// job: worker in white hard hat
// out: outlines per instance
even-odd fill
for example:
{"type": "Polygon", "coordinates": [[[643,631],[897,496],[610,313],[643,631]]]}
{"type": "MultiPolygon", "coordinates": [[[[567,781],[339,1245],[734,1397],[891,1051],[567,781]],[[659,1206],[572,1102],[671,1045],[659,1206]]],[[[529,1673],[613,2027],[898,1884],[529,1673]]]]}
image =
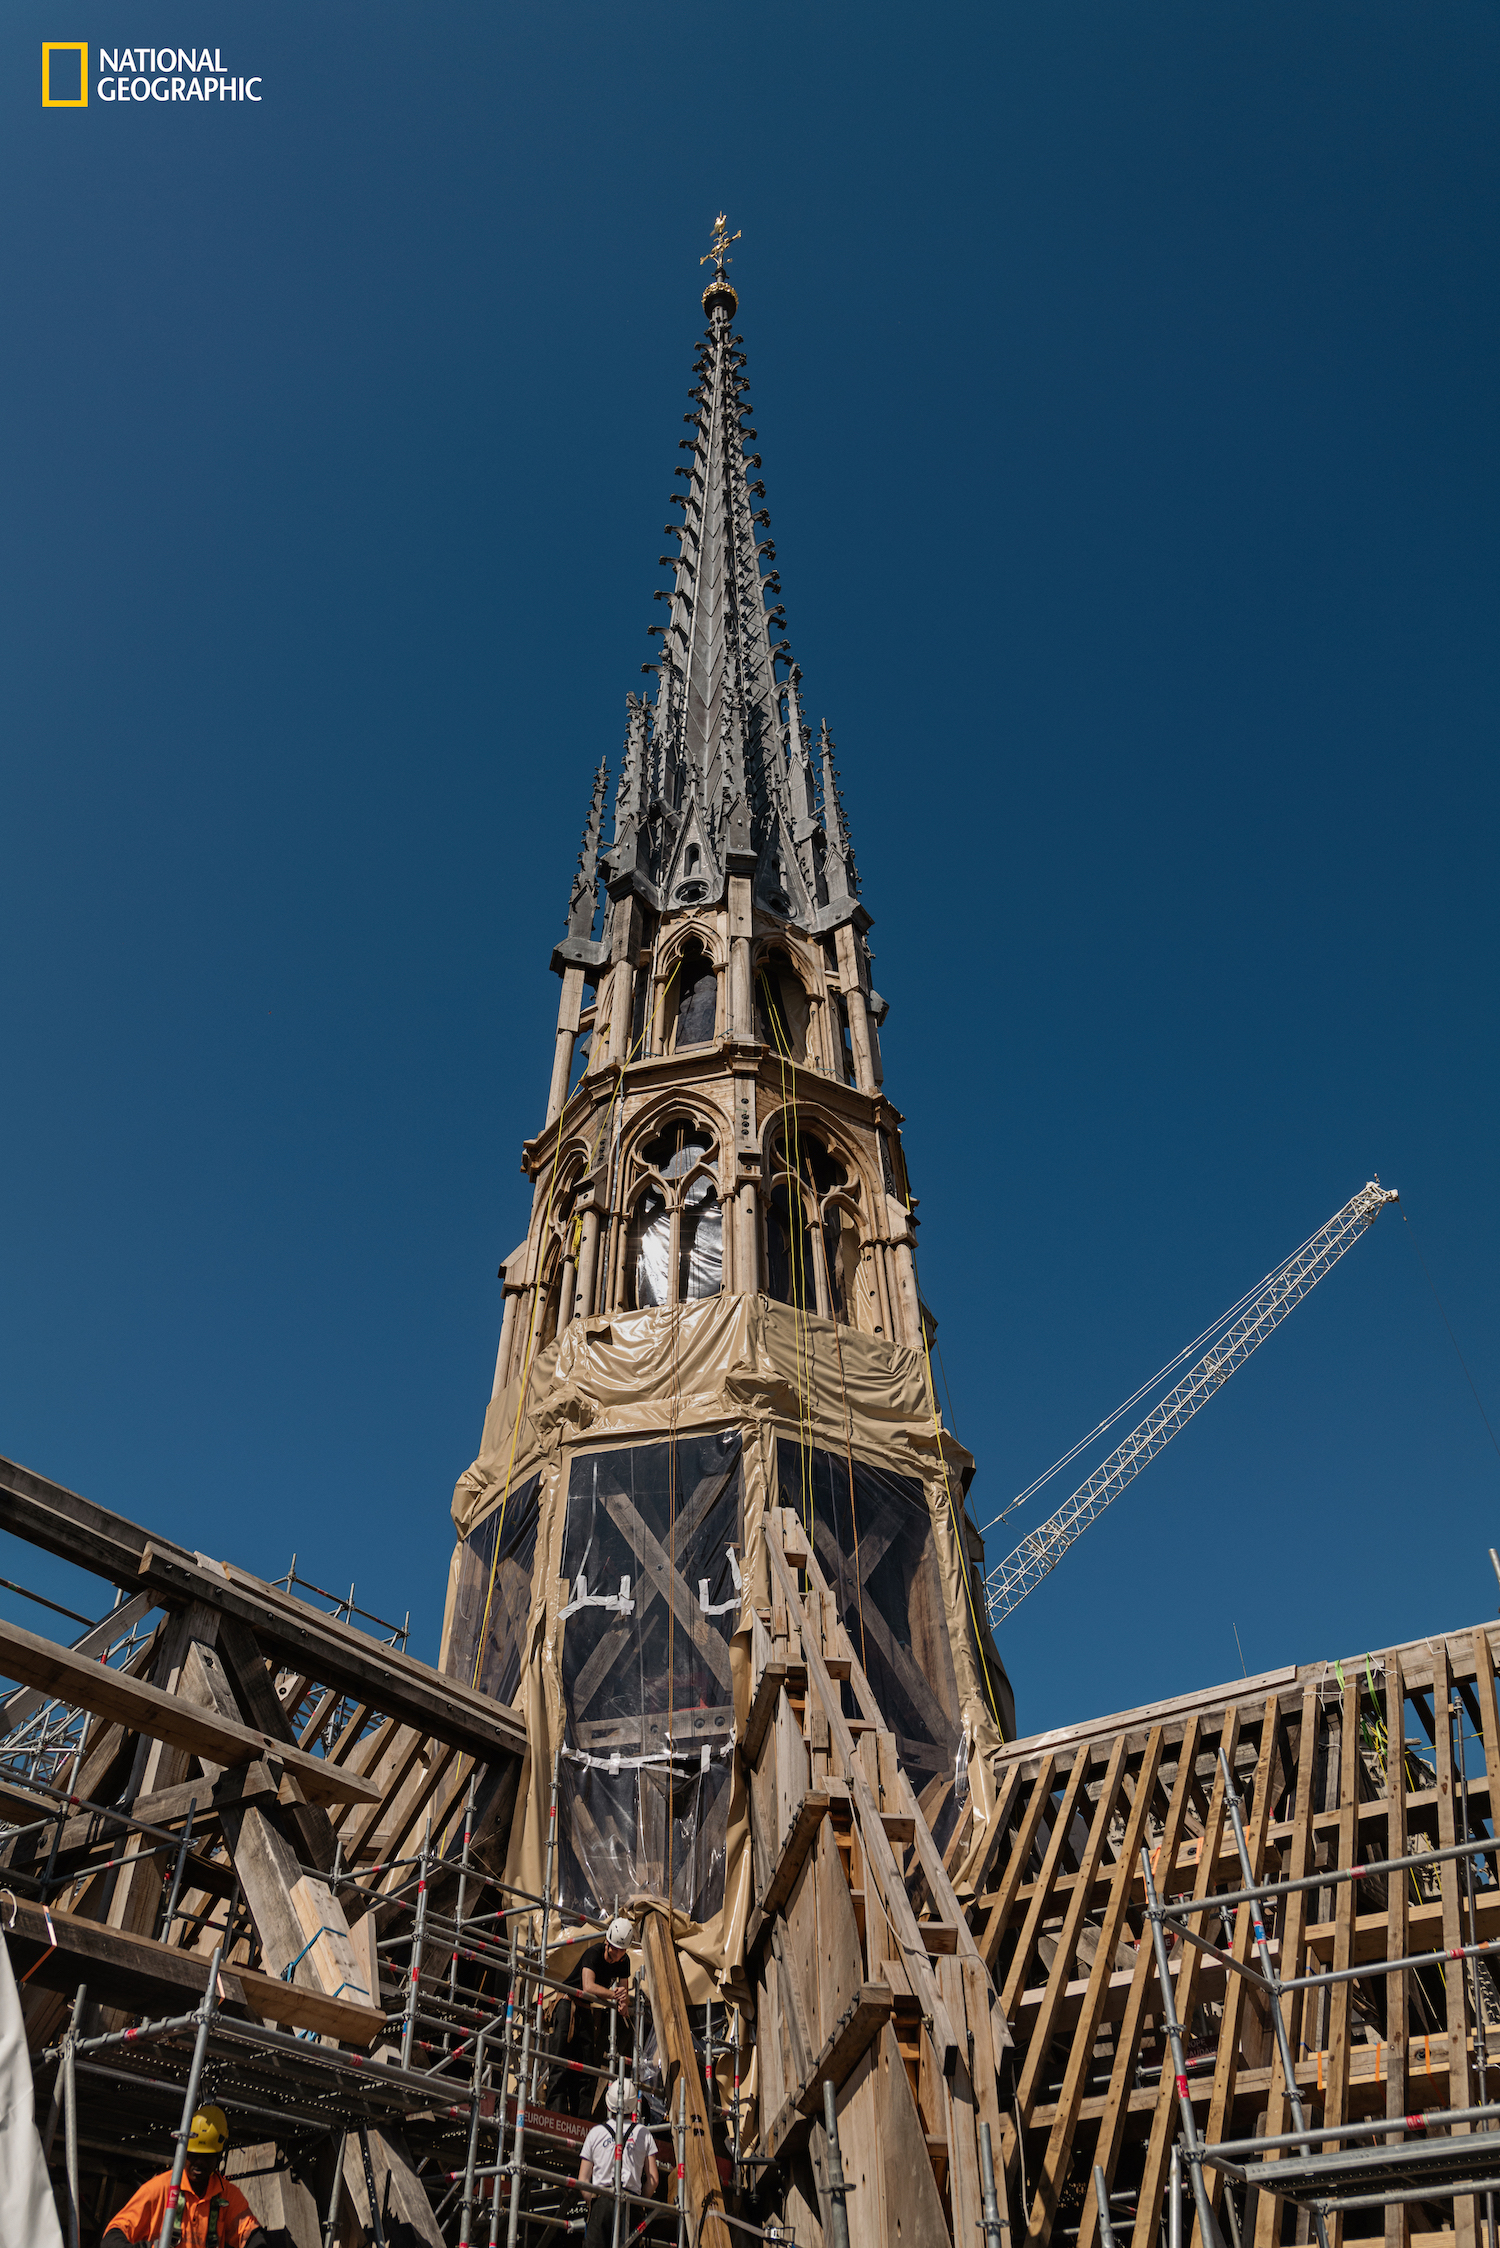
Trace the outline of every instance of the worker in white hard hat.
{"type": "Polygon", "coordinates": [[[176,2248],[266,2248],[266,2236],[241,2191],[221,2174],[221,2160],[229,2148],[229,2125],[223,2109],[210,2103],[198,2109],[192,2120],[182,2180],[173,2205],[171,2169],[149,2179],[110,2221],[100,2248],[156,2248],[168,2208],[174,2210],[170,2238],[176,2248]]]}
{"type": "Polygon", "coordinates": [[[630,2021],[632,2012],[632,1994],[629,1953],[634,1934],[633,1924],[627,1916],[617,1915],[609,1924],[602,1943],[591,1947],[579,1965],[579,1986],[586,2004],[616,2007],[625,2021],[630,2021]]]}
{"type": "MultiPolygon", "coordinates": [[[[608,2248],[614,2232],[615,2138],[618,2117],[620,2134],[620,2182],[624,2193],[655,2197],[659,2179],[659,2163],[653,2134],[634,2118],[636,2094],[631,2078],[612,2079],[606,2088],[606,2120],[595,2125],[584,2138],[577,2184],[592,2201],[585,2232],[585,2248],[608,2248]]],[[[628,2202],[622,2211],[621,2239],[635,2230],[641,2218],[628,2202]]]]}
{"type": "Polygon", "coordinates": [[[585,1949],[567,1978],[572,1994],[555,2004],[546,2048],[557,2060],[546,2082],[545,2104],[554,2111],[589,2114],[596,2104],[596,2081],[585,2072],[603,2065],[608,2053],[608,2011],[614,2006],[627,2028],[633,2021],[633,2007],[629,1947],[635,1934],[631,1920],[619,1914],[609,1923],[604,1935],[585,1949]]]}

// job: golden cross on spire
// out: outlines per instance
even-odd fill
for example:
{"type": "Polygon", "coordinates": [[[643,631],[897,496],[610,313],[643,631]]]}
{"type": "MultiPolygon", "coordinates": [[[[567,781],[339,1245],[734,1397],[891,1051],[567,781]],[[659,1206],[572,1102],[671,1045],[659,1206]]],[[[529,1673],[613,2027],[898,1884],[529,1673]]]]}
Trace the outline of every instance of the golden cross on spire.
{"type": "Polygon", "coordinates": [[[737,229],[733,236],[727,232],[727,216],[721,210],[714,223],[715,229],[710,251],[700,258],[700,266],[713,258],[720,268],[731,261],[727,255],[730,243],[741,238],[741,231],[737,229]]]}

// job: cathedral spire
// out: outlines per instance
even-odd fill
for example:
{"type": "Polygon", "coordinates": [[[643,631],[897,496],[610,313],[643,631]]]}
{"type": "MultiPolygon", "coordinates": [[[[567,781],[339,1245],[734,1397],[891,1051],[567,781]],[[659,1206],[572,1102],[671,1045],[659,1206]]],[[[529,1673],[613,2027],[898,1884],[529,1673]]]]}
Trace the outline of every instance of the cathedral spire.
{"type": "Polygon", "coordinates": [[[698,792],[715,821],[721,858],[747,858],[760,847],[769,814],[786,807],[786,764],[781,745],[775,661],[787,651],[772,638],[783,620],[779,606],[767,611],[780,589],[774,572],[763,578],[760,559],[775,549],[757,547],[757,529],[770,529],[763,483],[748,480],[761,461],[744,449],[757,433],[745,426],[750,410],[743,339],[732,332],[739,301],[727,273],[730,234],[721,213],[709,254],[715,266],[702,300],[710,324],[699,351],[682,449],[690,459],[675,472],[686,489],[672,497],[683,511],[661,668],[657,726],[698,781],[698,792]]]}
{"type": "Polygon", "coordinates": [[[614,836],[603,863],[612,899],[635,897],[650,916],[719,903],[732,876],[755,873],[759,900],[807,934],[827,934],[850,918],[866,926],[836,787],[824,782],[821,812],[817,771],[785,628],[780,579],[754,427],[743,338],[734,328],[740,301],[729,276],[730,244],[739,240],[720,213],[704,263],[713,268],[701,299],[708,324],[697,349],[672,502],[683,519],[664,528],[677,550],[659,557],[673,582],[656,590],[666,618],[650,627],[658,658],[642,668],[658,677],[653,700],[630,698],[629,728],[616,796],[614,836]]]}

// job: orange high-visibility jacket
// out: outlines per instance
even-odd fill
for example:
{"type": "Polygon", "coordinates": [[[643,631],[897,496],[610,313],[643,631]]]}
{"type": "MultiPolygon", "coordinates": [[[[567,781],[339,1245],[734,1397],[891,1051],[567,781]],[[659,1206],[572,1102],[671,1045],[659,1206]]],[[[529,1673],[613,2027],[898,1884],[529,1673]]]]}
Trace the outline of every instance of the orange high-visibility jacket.
{"type": "MultiPolygon", "coordinates": [[[[241,2191],[215,2171],[203,2196],[195,2194],[185,2173],[182,2179],[177,2207],[181,2226],[175,2235],[182,2248],[210,2248],[211,2234],[214,2248],[242,2248],[259,2225],[241,2191]],[[217,2202],[217,2223],[213,2222],[217,2202]]],[[[171,2190],[171,2174],[168,2170],[147,2181],[104,2229],[122,2232],[130,2242],[155,2247],[171,2190]]]]}

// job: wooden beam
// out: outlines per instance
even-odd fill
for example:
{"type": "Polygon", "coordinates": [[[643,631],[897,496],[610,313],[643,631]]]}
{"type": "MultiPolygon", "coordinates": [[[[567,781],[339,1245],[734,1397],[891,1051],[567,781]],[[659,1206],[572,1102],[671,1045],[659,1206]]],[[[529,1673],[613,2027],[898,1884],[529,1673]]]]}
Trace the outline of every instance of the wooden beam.
{"type": "Polygon", "coordinates": [[[797,2086],[763,2137],[764,2152],[773,2157],[782,2151],[799,2121],[821,2120],[824,2082],[830,2082],[839,2091],[892,2015],[894,1995],[888,1983],[864,1983],[855,1994],[844,2017],[824,2043],[805,2080],[797,2086]]]}
{"type": "MultiPolygon", "coordinates": [[[[1171,2066],[1161,2068],[1138,2202],[1140,2209],[1155,2211],[1161,2207],[1170,2161],[1170,2145],[1179,2128],[1179,2111],[1171,2066]]],[[[1216,1761],[1201,1850],[1191,1895],[1196,1903],[1208,1895],[1215,1884],[1217,1855],[1227,1816],[1222,1769],[1216,1761]]],[[[1206,1955],[1195,1946],[1179,1945],[1174,1998],[1180,2022],[1191,2023],[1206,1955]]],[[[1241,1720],[1241,1710],[1232,1704],[1223,1714],[1223,1727],[1219,1743],[1233,1770],[1241,1720]]],[[[1158,2024],[1158,2042],[1165,2042],[1158,2024]]]]}
{"type": "Polygon", "coordinates": [[[786,1662],[772,1660],[763,1666],[755,1691],[741,1741],[743,1761],[748,1768],[756,1764],[768,1729],[776,1711],[779,1694],[784,1686],[794,1691],[806,1686],[805,1670],[794,1679],[793,1667],[786,1662]]]}
{"type": "MultiPolygon", "coordinates": [[[[1309,1870],[1313,1809],[1313,1788],[1319,1760],[1321,1705],[1319,1689],[1311,1681],[1304,1692],[1299,1735],[1292,1840],[1282,1867],[1286,1878],[1302,1878],[1309,1870]]],[[[1306,1891],[1293,1891],[1283,1903],[1280,1916],[1281,1975],[1290,1979],[1300,1973],[1308,1897],[1306,1891]]],[[[1266,2113],[1265,2133],[1275,2138],[1287,2131],[1290,2111],[1278,2044],[1273,2049],[1266,2113]]],[[[1257,2200],[1255,2248],[1277,2248],[1281,2235],[1281,2201],[1262,2191],[1257,2200]]],[[[1292,2053],[1299,2050],[1298,2020],[1315,1993],[1293,1993],[1280,2003],[1292,2053]]],[[[1394,1977],[1391,1985],[1405,1991],[1405,1977],[1394,1977]]]]}
{"type": "MultiPolygon", "coordinates": [[[[1241,2025],[1248,2006],[1270,2026],[1259,1992],[1242,1975],[1228,1974],[1221,2007],[1214,2080],[1205,2137],[1215,2142],[1228,2135],[1240,2065],[1241,2025]]],[[[1253,1879],[1265,1880],[1266,1837],[1272,1803],[1284,1789],[1281,1767],[1281,1734],[1276,1697],[1266,1703],[1246,1841],[1253,1879]]],[[[1246,1902],[1237,1909],[1230,1956],[1248,1965],[1252,1946],[1251,1906],[1246,1902]]],[[[1217,2212],[1222,2202],[1223,2176],[1216,2171],[1208,2181],[1211,2207],[1217,2212]]]]}
{"type": "MultiPolygon", "coordinates": [[[[264,1659],[248,1626],[236,1617],[221,1615],[217,1643],[238,1703],[250,1723],[264,1731],[267,1737],[295,1749],[300,1748],[287,1713],[277,1695],[264,1659]]],[[[332,1871],[338,1842],[325,1807],[310,1801],[297,1778],[288,1772],[281,1793],[305,1858],[325,1873],[332,1871]]]]}
{"type": "Polygon", "coordinates": [[[1037,2177],[1034,2203],[1029,2222],[1030,2239],[1037,2242],[1047,2236],[1055,2219],[1061,2185],[1067,2175],[1080,2104],[1093,2063],[1093,2050],[1118,1946],[1127,1925],[1133,1869],[1147,1835],[1147,1822],[1161,1757],[1162,1732],[1153,1727],[1136,1779],[1135,1792],[1114,1872],[1088,1986],[1078,2022],[1072,2028],[1068,2063],[1044,2157],[1037,2177]]]}
{"type": "MultiPolygon", "coordinates": [[[[1156,1985],[1155,1952],[1148,1930],[1139,1942],[1094,2149],[1094,2161],[1104,2169],[1107,2185],[1113,2184],[1129,2111],[1146,2012],[1156,1985]]],[[[1163,1832],[1155,1853],[1153,1871],[1162,1894],[1174,1894],[1175,1870],[1189,1804],[1200,1722],[1196,1717],[1190,1719],[1180,1747],[1177,1768],[1163,1832]]],[[[1076,2248],[1095,2248],[1098,2232],[1097,2199],[1091,2195],[1085,2195],[1076,2248]]],[[[1133,1896],[1134,1865],[1124,1869],[1133,1896]]],[[[1080,2116],[1088,2103],[1080,2102],[1080,2116]]]]}
{"type": "MultiPolygon", "coordinates": [[[[144,1824],[165,1827],[181,1826],[191,1803],[195,1805],[195,1839],[208,1821],[217,1821],[219,1805],[267,1797],[278,1800],[278,1781],[263,1761],[224,1772],[216,1782],[202,1776],[137,1798],[130,1807],[121,1806],[128,1816],[144,1824]]],[[[111,1837],[121,1840],[128,1830],[97,1811],[74,1812],[65,1822],[59,1842],[60,1855],[91,1846],[111,1837]]],[[[281,1782],[283,1792],[290,1783],[281,1782]]]]}
{"type": "MultiPolygon", "coordinates": [[[[134,1523],[9,1460],[0,1457],[0,1527],[134,1593],[140,1561],[151,1535],[134,1523]]],[[[157,1541],[165,1550],[179,1551],[163,1540],[157,1541]]]]}
{"type": "MultiPolygon", "coordinates": [[[[22,1900],[17,1905],[14,1927],[8,1927],[6,1941],[18,1975],[46,1988],[70,1993],[83,1981],[100,2003],[138,2013],[186,2013],[198,2004],[206,1987],[209,1958],[205,1954],[180,1950],[51,1908],[52,1943],[42,1907],[22,1900]]],[[[364,2050],[384,2028],[380,2009],[331,1998],[258,1972],[239,1967],[221,1971],[225,2002],[261,2020],[290,2029],[304,2029],[364,2050]]]]}
{"type": "MultiPolygon", "coordinates": [[[[350,1992],[374,2005],[379,1995],[364,1988],[361,1966],[355,1958],[342,1905],[320,1878],[303,1873],[295,1854],[273,1818],[253,1802],[221,1809],[221,1827],[261,1945],[265,1967],[290,1981],[299,1976],[331,1998],[350,1992]]],[[[183,1690],[221,1714],[235,1706],[232,1686],[215,1649],[194,1643],[184,1667],[183,1690]]]]}
{"type": "Polygon", "coordinates": [[[733,2248],[733,2235],[724,2221],[724,2196],[714,2156],[710,2120],[706,2107],[702,2073],[697,2061],[687,1998],[669,1924],[661,1909],[648,1908],[643,1917],[642,1948],[650,1983],[653,2012],[660,2054],[669,2067],[676,2069],[678,2082],[667,2087],[674,2113],[680,2085],[686,2090],[686,2184],[691,2237],[704,2248],[733,2248]]]}
{"type": "Polygon", "coordinates": [[[1016,1839],[1008,1854],[997,1892],[987,1906],[985,1923],[978,1936],[978,1946],[988,1973],[994,1975],[1003,1938],[1018,1894],[1043,1816],[1050,1804],[1056,1778],[1056,1759],[1050,1751],[1043,1759],[1026,1808],[1021,1817],[1016,1839]]]}
{"type": "Polygon", "coordinates": [[[1027,2044],[1017,2091],[1017,2102],[1022,2121],[1029,2121],[1051,2048],[1054,2020],[1071,1974],[1095,1873],[1104,1852],[1122,1786],[1127,1756],[1127,1737],[1121,1734],[1114,1743],[1097,1798],[1080,1869],[1080,1877],[1065,1912],[1042,2001],[1027,2044]]]}
{"type": "MultiPolygon", "coordinates": [[[[165,1884],[165,1869],[146,1838],[129,1833],[123,1844],[124,1863],[103,1877],[104,1917],[116,1929],[142,1935],[153,1934],[165,1884]]],[[[217,1626],[215,1614],[195,1604],[166,1620],[150,1685],[165,1694],[176,1708],[200,1699],[184,1688],[185,1668],[196,1636],[212,1639],[217,1626]]],[[[137,1736],[134,1759],[122,1800],[132,1803],[138,1794],[155,1792],[189,1778],[192,1756],[183,1746],[145,1728],[137,1736]]]]}
{"type": "Polygon", "coordinates": [[[1007,2018],[1014,2019],[1019,1998],[1026,1985],[1044,1919],[1050,1915],[1053,1906],[1052,1887],[1086,1786],[1091,1760],[1091,1748],[1086,1745],[1079,1748],[1064,1788],[1060,1807],[1052,1821],[1051,1834],[1030,1905],[1009,1964],[1001,1996],[1007,2018]]]}
{"type": "Polygon", "coordinates": [[[801,1800],[770,1878],[748,1924],[745,1945],[747,1955],[753,1952],[767,1923],[778,1912],[788,1896],[824,1817],[828,1814],[831,1799],[827,1793],[808,1791],[801,1800]]]}
{"type": "Polygon", "coordinates": [[[196,1598],[249,1626],[265,1651],[297,1665],[326,1686],[336,1686],[385,1713],[485,1761],[526,1752],[525,1724],[515,1712],[352,1628],[236,1568],[222,1575],[153,1542],[147,1545],[139,1566],[139,1580],[178,1605],[196,1598]]]}
{"type": "Polygon", "coordinates": [[[377,1801],[379,1792],[339,1767],[278,1742],[99,1663],[79,1658],[70,1650],[9,1623],[0,1623],[0,1670],[26,1683],[42,1686],[63,1700],[221,1767],[241,1766],[268,1756],[296,1775],[308,1796],[317,1801],[377,1801]]]}

